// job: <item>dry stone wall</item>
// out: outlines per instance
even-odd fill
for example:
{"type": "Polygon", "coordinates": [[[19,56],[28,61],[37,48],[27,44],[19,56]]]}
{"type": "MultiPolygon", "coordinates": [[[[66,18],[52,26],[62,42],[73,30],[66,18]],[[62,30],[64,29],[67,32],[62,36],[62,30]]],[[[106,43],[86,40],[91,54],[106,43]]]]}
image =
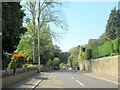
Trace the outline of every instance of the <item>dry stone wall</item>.
{"type": "Polygon", "coordinates": [[[113,76],[118,77],[118,63],[120,55],[118,56],[113,56],[101,58],[92,60],[80,61],[79,64],[80,70],[91,72],[94,72],[103,74],[113,76]]]}

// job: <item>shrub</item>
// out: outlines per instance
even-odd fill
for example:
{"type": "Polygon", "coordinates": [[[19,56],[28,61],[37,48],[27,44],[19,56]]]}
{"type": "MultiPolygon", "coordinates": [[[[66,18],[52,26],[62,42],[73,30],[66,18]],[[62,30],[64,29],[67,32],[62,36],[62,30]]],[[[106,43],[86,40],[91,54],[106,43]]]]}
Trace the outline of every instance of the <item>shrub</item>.
{"type": "Polygon", "coordinates": [[[58,67],[63,68],[63,65],[65,64],[62,63],[58,65],[60,66],[58,67]]]}
{"type": "Polygon", "coordinates": [[[86,53],[82,51],[80,51],[80,56],[81,60],[87,59],[86,58],[86,53]]]}
{"type": "Polygon", "coordinates": [[[109,56],[111,52],[112,54],[113,50],[113,46],[112,41],[109,41],[104,44],[98,47],[99,55],[99,57],[109,56]]]}
{"type": "Polygon", "coordinates": [[[27,64],[27,68],[34,67],[38,67],[38,65],[29,64],[28,66],[27,64]]]}
{"type": "Polygon", "coordinates": [[[27,57],[23,54],[19,54],[21,53],[17,54],[14,54],[11,58],[12,60],[13,58],[16,62],[18,66],[18,67],[22,67],[22,65],[26,63],[27,59],[27,57]]]}
{"type": "Polygon", "coordinates": [[[118,53],[111,53],[110,56],[114,56],[119,54],[118,53]]]}
{"type": "Polygon", "coordinates": [[[2,59],[2,67],[3,71],[5,69],[7,69],[9,62],[10,64],[11,58],[11,57],[13,53],[11,53],[5,52],[3,49],[2,57],[3,61],[2,59]]]}
{"type": "Polygon", "coordinates": [[[91,57],[91,49],[86,49],[85,54],[86,52],[86,60],[89,60],[91,57]]]}
{"type": "Polygon", "coordinates": [[[84,61],[86,60],[82,60],[80,61],[84,61]]]}
{"type": "Polygon", "coordinates": [[[17,65],[14,59],[13,58],[9,64],[7,69],[10,70],[8,69],[13,69],[13,72],[15,75],[15,71],[17,67],[17,65]]]}
{"type": "Polygon", "coordinates": [[[60,59],[58,58],[54,58],[54,62],[53,60],[54,64],[55,65],[59,65],[60,61],[60,59]]]}
{"type": "Polygon", "coordinates": [[[96,47],[92,47],[92,57],[95,58],[103,57],[110,56],[118,55],[118,54],[120,51],[119,52],[120,46],[120,38],[118,39],[112,40],[107,42],[100,46],[96,47]]]}
{"type": "Polygon", "coordinates": [[[68,58],[68,64],[67,62],[68,66],[72,66],[73,64],[74,56],[70,55],[68,58]]]}
{"type": "Polygon", "coordinates": [[[118,39],[113,40],[113,44],[112,42],[113,46],[113,50],[115,53],[119,53],[120,42],[120,38],[118,39]]]}
{"type": "Polygon", "coordinates": [[[93,49],[92,47],[92,57],[95,58],[99,58],[99,56],[98,47],[94,47],[93,49]]]}
{"type": "Polygon", "coordinates": [[[46,64],[46,65],[53,66],[53,61],[50,59],[49,59],[46,64]]]}
{"type": "Polygon", "coordinates": [[[8,63],[8,68],[6,69],[16,69],[17,67],[16,63],[14,59],[13,58],[9,64],[8,63]]]}

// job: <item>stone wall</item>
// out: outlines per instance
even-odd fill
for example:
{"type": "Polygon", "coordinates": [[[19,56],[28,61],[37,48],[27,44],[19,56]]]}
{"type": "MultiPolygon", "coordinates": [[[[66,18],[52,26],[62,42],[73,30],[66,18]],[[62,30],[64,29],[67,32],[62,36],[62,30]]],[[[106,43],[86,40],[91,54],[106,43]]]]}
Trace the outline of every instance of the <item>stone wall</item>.
{"type": "Polygon", "coordinates": [[[2,88],[5,88],[7,86],[11,85],[11,84],[19,82],[19,81],[24,79],[28,77],[37,73],[37,70],[33,70],[31,71],[22,73],[14,75],[8,77],[2,78],[2,88]]]}
{"type": "Polygon", "coordinates": [[[80,71],[81,70],[90,72],[94,72],[103,74],[113,76],[118,77],[118,57],[120,57],[120,55],[118,56],[113,56],[102,58],[92,60],[88,60],[79,62],[80,71]]]}
{"type": "Polygon", "coordinates": [[[53,70],[53,67],[51,66],[45,65],[41,65],[40,71],[48,71],[53,70]]]}
{"type": "MultiPolygon", "coordinates": [[[[10,85],[18,82],[24,79],[37,73],[38,69],[37,68],[34,70],[28,71],[16,74],[17,75],[13,75],[2,78],[2,88],[3,88],[10,85]]],[[[48,71],[53,70],[53,67],[45,65],[41,65],[40,71],[42,72],[43,71],[48,71]]]]}

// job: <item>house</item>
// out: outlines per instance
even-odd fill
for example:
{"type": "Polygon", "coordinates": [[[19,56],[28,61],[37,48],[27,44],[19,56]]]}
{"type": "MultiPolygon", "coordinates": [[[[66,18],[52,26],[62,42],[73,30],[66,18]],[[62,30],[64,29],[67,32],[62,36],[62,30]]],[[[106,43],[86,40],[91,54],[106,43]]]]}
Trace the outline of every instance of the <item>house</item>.
{"type": "MultiPolygon", "coordinates": [[[[89,39],[88,44],[83,45],[79,45],[79,50],[83,52],[85,52],[86,49],[90,49],[91,48],[91,44],[95,42],[95,41],[99,39],[89,39]]],[[[83,60],[83,57],[80,57],[80,53],[78,56],[78,62],[81,60],[83,60]]]]}

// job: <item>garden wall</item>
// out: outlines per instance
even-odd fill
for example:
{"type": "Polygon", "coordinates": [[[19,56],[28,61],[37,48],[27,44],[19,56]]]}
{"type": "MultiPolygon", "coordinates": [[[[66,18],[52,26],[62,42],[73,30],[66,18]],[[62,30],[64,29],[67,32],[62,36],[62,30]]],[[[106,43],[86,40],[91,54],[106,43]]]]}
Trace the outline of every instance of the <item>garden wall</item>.
{"type": "Polygon", "coordinates": [[[53,70],[53,67],[52,66],[42,65],[41,66],[40,71],[48,71],[53,70]]]}
{"type": "MultiPolygon", "coordinates": [[[[13,71],[12,70],[8,70],[1,73],[4,74],[2,76],[2,87],[5,88],[5,87],[18,82],[24,79],[37,73],[38,69],[39,68],[33,68],[35,67],[31,68],[20,68],[19,70],[19,67],[16,71],[16,73],[17,74],[13,75],[13,71]]],[[[43,71],[47,71],[52,70],[54,69],[50,66],[45,65],[41,65],[40,71],[42,72],[43,71]]]]}
{"type": "Polygon", "coordinates": [[[31,70],[33,71],[25,72],[18,74],[7,77],[2,78],[2,88],[4,88],[9,85],[15,83],[16,83],[28,77],[37,73],[37,70],[31,70]]]}
{"type": "Polygon", "coordinates": [[[120,55],[118,56],[113,56],[101,58],[92,60],[80,61],[79,65],[80,69],[81,70],[90,72],[94,72],[103,74],[113,76],[118,77],[118,60],[119,58],[117,57],[120,57],[120,55]]]}

